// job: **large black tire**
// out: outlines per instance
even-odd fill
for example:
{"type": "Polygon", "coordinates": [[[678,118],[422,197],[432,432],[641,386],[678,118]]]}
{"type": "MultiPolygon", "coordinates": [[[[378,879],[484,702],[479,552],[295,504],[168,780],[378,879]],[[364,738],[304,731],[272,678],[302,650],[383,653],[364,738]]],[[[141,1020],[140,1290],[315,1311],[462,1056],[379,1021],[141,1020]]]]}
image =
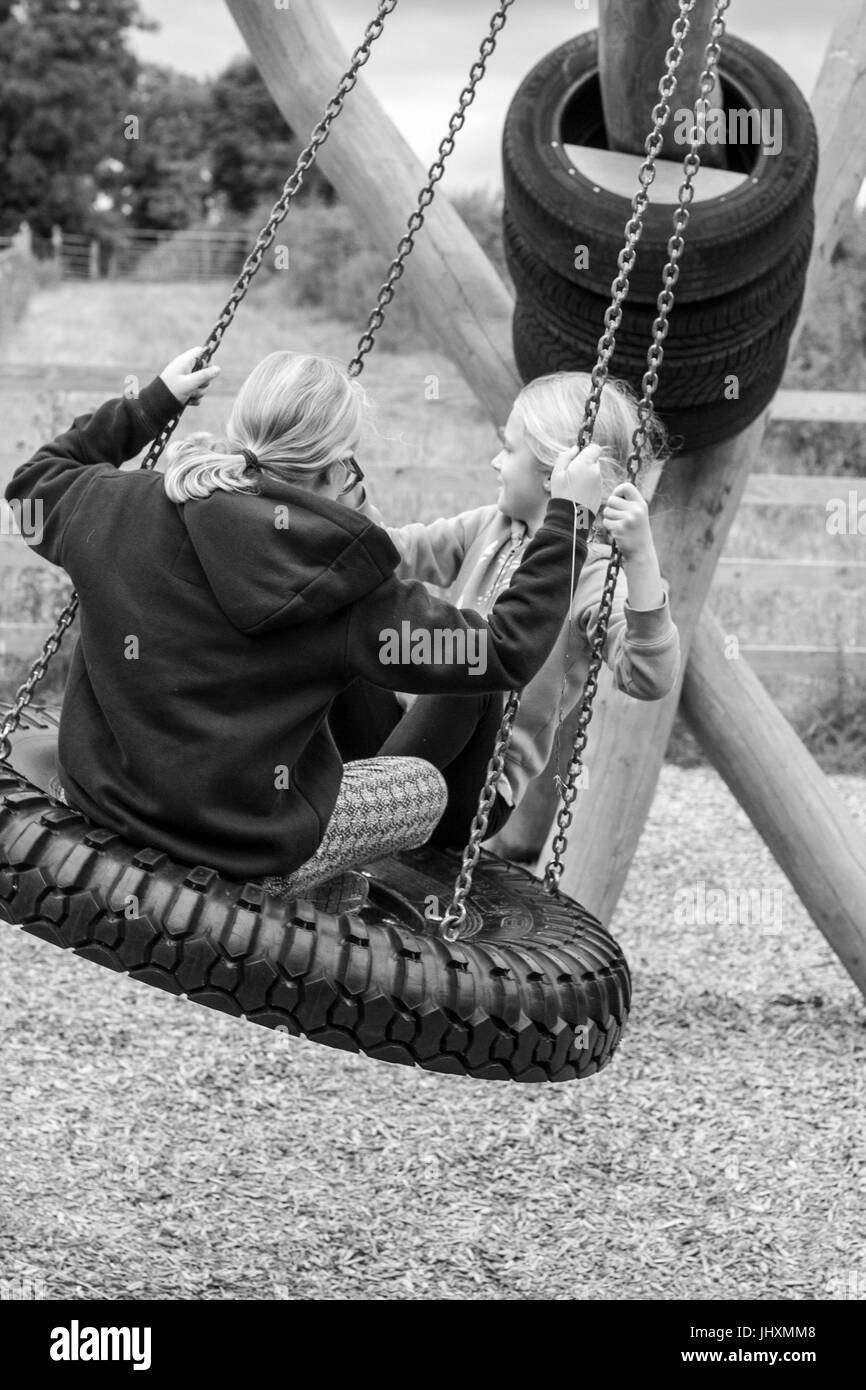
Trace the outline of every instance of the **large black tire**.
{"type": "MultiPolygon", "coordinates": [[[[813,195],[817,166],[817,141],[811,113],[797,88],[777,65],[746,43],[727,39],[721,69],[728,105],[782,110],[784,137],[781,154],[739,151],[745,169],[753,159],[752,177],[728,195],[692,205],[654,406],[677,448],[703,449],[739,434],[761,414],[777,391],[786,367],[789,342],[801,308],[814,232],[813,195]]],[[[591,184],[568,164],[563,144],[605,144],[597,63],[597,34],[590,34],[562,46],[540,62],[518,90],[507,117],[503,147],[506,193],[504,220],[505,253],[518,295],[512,333],[518,368],[524,381],[555,371],[592,371],[631,210],[630,200],[591,184]],[[589,249],[589,263],[575,264],[574,250],[581,244],[589,249]]],[[[640,394],[671,231],[671,207],[649,205],[619,329],[610,372],[640,394]]]]}
{"type": "MultiPolygon", "coordinates": [[[[789,339],[798,314],[813,241],[814,219],[810,213],[787,260],[737,294],[676,304],[664,346],[668,400],[685,405],[701,402],[706,393],[705,375],[717,380],[734,373],[744,382],[761,375],[778,347],[789,339]]],[[[610,303],[610,292],[601,295],[552,271],[534,252],[506,210],[504,221],[504,244],[508,264],[520,302],[531,307],[558,335],[595,347],[604,329],[604,317],[610,303]]],[[[640,371],[650,342],[658,306],[633,302],[630,297],[625,302],[622,322],[617,334],[617,361],[625,359],[640,371]]],[[[688,278],[690,261],[688,244],[681,264],[683,277],[688,278]]]]}
{"type": "MultiPolygon", "coordinates": [[[[675,449],[698,450],[708,448],[741,432],[758,417],[774,398],[785,371],[789,344],[786,336],[768,360],[761,375],[740,384],[738,398],[726,399],[724,372],[703,378],[705,399],[694,405],[681,405],[672,395],[682,383],[668,368],[667,358],[662,364],[655,409],[668,430],[671,445],[675,449]]],[[[528,303],[518,302],[513,319],[513,344],[516,363],[524,383],[554,371],[591,371],[596,361],[596,343],[562,336],[528,303]]],[[[618,351],[613,360],[612,377],[624,380],[638,392],[645,363],[618,351]]],[[[799,303],[791,314],[795,321],[799,303]]]]}
{"type": "MultiPolygon", "coordinates": [[[[598,68],[598,36],[596,30],[561,45],[538,63],[518,89],[507,115],[502,142],[506,203],[516,223],[538,257],[560,275],[602,295],[608,295],[631,212],[629,199],[597,187],[571,168],[561,146],[567,143],[605,146],[598,68]],[[574,267],[574,247],[581,243],[589,248],[589,268],[574,267]]],[[[814,121],[804,96],[781,68],[753,46],[729,35],[725,38],[720,69],[728,106],[783,111],[782,151],[773,157],[757,150],[740,152],[751,179],[729,195],[693,204],[688,229],[688,269],[676,290],[679,304],[723,296],[784,266],[810,212],[817,171],[818,146],[814,121]]],[[[631,280],[631,300],[653,303],[659,293],[673,209],[650,202],[631,280]]],[[[674,107],[692,105],[675,95],[674,107]]]]}
{"type": "MultiPolygon", "coordinates": [[[[425,847],[373,865],[369,905],[360,913],[334,916],[300,901],[287,903],[268,895],[260,884],[231,881],[210,868],[181,865],[157,849],[135,847],[55,801],[15,770],[15,735],[9,762],[0,764],[0,916],[24,930],[132,978],[255,1023],[383,1061],[487,1080],[560,1083],[594,1074],[609,1062],[618,1044],[630,1006],[630,972],[619,946],[590,913],[566,897],[550,898],[528,872],[482,851],[469,908],[470,937],[452,946],[431,934],[423,912],[430,895],[447,905],[462,856],[425,847]]],[[[23,734],[57,728],[57,712],[33,709],[24,715],[23,734]]]]}

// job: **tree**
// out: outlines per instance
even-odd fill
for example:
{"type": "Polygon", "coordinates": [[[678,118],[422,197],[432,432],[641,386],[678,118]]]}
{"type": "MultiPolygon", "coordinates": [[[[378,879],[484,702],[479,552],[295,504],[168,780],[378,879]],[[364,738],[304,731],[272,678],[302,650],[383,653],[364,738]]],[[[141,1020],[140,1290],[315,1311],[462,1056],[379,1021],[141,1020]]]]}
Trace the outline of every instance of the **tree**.
{"type": "Polygon", "coordinates": [[[136,87],[129,100],[129,115],[136,117],[129,125],[130,138],[118,139],[115,155],[99,167],[99,182],[104,204],[110,199],[112,208],[105,220],[116,226],[123,224],[145,229],[176,230],[201,220],[212,200],[210,165],[207,143],[209,139],[210,84],[156,65],[142,66],[136,87]]]}
{"type": "Polygon", "coordinates": [[[126,45],[130,29],[153,27],[139,13],[137,0],[21,0],[12,6],[3,0],[0,4],[0,185],[3,191],[0,234],[10,234],[25,217],[36,234],[48,236],[54,223],[68,230],[87,231],[95,225],[94,202],[98,187],[97,169],[101,161],[116,154],[139,63],[126,45]]]}
{"type": "MultiPolygon", "coordinates": [[[[244,216],[263,200],[275,200],[301,149],[302,145],[276,107],[254,63],[247,57],[233,62],[215,81],[212,91],[209,141],[214,192],[222,195],[228,208],[244,216]]],[[[330,202],[334,196],[333,189],[315,167],[304,178],[303,193],[313,192],[330,202]]]]}

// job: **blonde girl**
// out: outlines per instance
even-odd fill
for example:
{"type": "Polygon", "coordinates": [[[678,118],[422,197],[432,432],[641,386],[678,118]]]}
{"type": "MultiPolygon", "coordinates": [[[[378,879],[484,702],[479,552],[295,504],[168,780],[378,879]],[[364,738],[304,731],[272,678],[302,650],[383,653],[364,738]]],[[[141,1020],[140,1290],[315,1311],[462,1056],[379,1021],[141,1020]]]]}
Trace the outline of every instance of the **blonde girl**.
{"type": "MultiPolygon", "coordinates": [[[[623,554],[623,568],[617,586],[603,655],[618,688],[636,700],[660,700],[675,686],[680,664],[679,636],[671,616],[667,586],[661,576],[644,497],[626,478],[626,465],[638,419],[636,400],[626,385],[611,380],[603,390],[593,439],[600,452],[602,496],[606,496],[573,599],[571,635],[565,622],[548,658],[524,689],[488,832],[501,829],[534,780],[549,763],[560,709],[563,670],[567,679],[563,713],[571,711],[583,691],[610,552],[610,539],[615,539],[623,554]]],[[[519,393],[502,432],[502,446],[491,465],[496,475],[496,497],[490,504],[454,516],[387,530],[402,556],[397,575],[440,585],[460,609],[485,615],[509,587],[546,511],[556,460],[575,455],[591,381],[586,373],[557,373],[532,381],[519,393]]],[[[411,692],[392,694],[356,684],[334,705],[330,720],[343,757],[363,757],[385,745],[394,754],[425,757],[441,749],[443,735],[434,703],[411,692]]],[[[455,838],[469,829],[483,778],[484,767],[471,767],[460,806],[452,799],[450,815],[455,838]]],[[[651,423],[646,469],[650,474],[660,466],[665,434],[656,420],[651,423]]],[[[384,525],[384,517],[368,499],[364,508],[384,525]]]]}

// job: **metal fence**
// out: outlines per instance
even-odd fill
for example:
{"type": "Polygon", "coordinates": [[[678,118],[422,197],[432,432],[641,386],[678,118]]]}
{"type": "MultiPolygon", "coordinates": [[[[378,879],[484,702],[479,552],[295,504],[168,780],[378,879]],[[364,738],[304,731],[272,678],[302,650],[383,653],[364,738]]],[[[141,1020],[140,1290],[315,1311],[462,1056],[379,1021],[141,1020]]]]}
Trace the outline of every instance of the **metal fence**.
{"type": "Polygon", "coordinates": [[[16,236],[0,238],[0,336],[4,335],[15,321],[21,316],[28,301],[33,282],[32,267],[32,242],[27,224],[23,224],[16,236]]]}
{"type": "Polygon", "coordinates": [[[247,239],[243,232],[211,228],[173,231],[161,231],[126,228],[108,232],[98,238],[55,228],[51,238],[38,239],[34,247],[37,258],[54,264],[62,278],[77,279],[120,278],[147,281],[203,280],[236,276],[248,251],[247,239]]]}

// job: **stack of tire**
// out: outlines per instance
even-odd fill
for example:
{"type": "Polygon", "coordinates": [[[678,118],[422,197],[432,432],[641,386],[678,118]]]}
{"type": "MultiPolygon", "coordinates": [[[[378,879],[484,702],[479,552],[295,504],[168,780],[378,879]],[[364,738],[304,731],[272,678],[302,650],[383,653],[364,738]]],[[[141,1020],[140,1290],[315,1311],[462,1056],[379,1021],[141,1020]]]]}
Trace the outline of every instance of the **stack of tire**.
{"type": "MultiPolygon", "coordinates": [[[[730,193],[692,204],[655,405],[677,448],[705,448],[735,436],[760,415],[777,391],[785,369],[790,338],[801,308],[814,231],[813,199],[818,160],[816,131],[809,107],[793,81],[774,62],[745,41],[727,37],[720,66],[726,109],[782,112],[782,148],[774,155],[761,145],[727,147],[729,168],[746,176],[730,193]]],[[[598,36],[594,31],[566,43],[545,57],[522,82],[507,115],[503,145],[505,192],[504,235],[506,255],[518,295],[512,333],[517,364],[524,381],[558,370],[592,370],[631,209],[631,200],[590,183],[570,162],[564,145],[606,146],[598,63],[598,36]]],[[[610,373],[640,391],[671,233],[674,206],[655,203],[652,189],[610,373]]],[[[695,95],[673,95],[673,110],[691,105],[695,95]]]]}

